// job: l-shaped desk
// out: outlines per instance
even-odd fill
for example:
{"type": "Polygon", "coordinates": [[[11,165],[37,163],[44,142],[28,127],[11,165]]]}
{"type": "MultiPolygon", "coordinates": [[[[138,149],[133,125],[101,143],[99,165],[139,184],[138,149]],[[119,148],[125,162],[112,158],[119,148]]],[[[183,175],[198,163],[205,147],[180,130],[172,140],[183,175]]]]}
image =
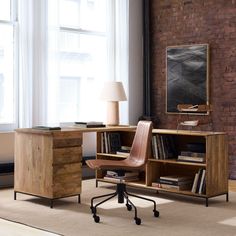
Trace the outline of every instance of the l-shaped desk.
{"type": "Polygon", "coordinates": [[[135,130],[136,127],[132,126],[113,126],[115,127],[89,128],[84,128],[70,127],[55,131],[51,130],[41,130],[28,128],[24,129],[16,129],[15,136],[15,163],[14,186],[14,199],[16,200],[16,193],[22,193],[49,199],[51,208],[53,207],[53,200],[66,197],[78,195],[78,202],[80,202],[81,187],[82,173],[81,166],[83,142],[83,133],[92,132],[126,131],[135,130]]]}
{"type": "MultiPolygon", "coordinates": [[[[97,158],[125,158],[123,156],[112,154],[106,150],[108,145],[105,138],[110,139],[104,132],[119,132],[122,145],[131,146],[136,126],[115,126],[117,127],[87,128],[65,128],[60,131],[46,131],[34,129],[17,129],[15,135],[15,168],[14,199],[18,192],[32,195],[49,199],[52,207],[54,199],[78,195],[78,202],[80,202],[82,172],[81,169],[83,133],[94,132],[97,134],[97,158]],[[105,150],[101,150],[105,143],[105,150]]],[[[206,200],[207,207],[209,198],[225,194],[228,202],[228,143],[226,133],[221,132],[199,131],[176,130],[152,129],[153,136],[166,137],[175,141],[175,153],[180,153],[185,150],[189,143],[203,144],[205,148],[205,156],[204,161],[199,163],[194,162],[178,161],[178,156],[171,158],[158,158],[150,157],[145,168],[145,173],[140,173],[140,181],[128,182],[127,185],[162,191],[203,198],[206,200]],[[197,174],[200,175],[204,168],[205,175],[201,179],[202,186],[205,181],[205,188],[203,192],[191,190],[194,188],[184,190],[160,186],[155,184],[161,176],[176,175],[188,175],[195,179],[197,174]]],[[[106,182],[103,172],[99,171],[96,174],[96,180],[106,182]]],[[[167,147],[163,140],[163,145],[157,148],[164,153],[164,146],[167,147]]],[[[195,182],[200,185],[200,180],[195,182]]]]}

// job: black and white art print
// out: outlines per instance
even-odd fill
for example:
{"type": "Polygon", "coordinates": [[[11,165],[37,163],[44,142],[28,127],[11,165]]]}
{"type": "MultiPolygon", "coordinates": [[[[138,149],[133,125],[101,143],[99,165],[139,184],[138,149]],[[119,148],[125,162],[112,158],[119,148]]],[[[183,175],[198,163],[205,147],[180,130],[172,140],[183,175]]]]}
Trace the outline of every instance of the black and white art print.
{"type": "Polygon", "coordinates": [[[178,104],[190,104],[194,105],[207,104],[208,102],[208,54],[208,44],[204,44],[200,45],[196,45],[178,46],[167,47],[167,113],[173,113],[178,112],[177,108],[178,104]]]}

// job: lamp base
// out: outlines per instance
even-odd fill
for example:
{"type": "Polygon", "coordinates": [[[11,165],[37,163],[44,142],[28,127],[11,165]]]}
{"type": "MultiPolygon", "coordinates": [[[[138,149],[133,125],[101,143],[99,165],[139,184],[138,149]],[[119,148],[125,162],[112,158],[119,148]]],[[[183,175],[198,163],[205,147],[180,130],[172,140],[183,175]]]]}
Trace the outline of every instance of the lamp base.
{"type": "Polygon", "coordinates": [[[118,101],[108,101],[107,104],[107,123],[105,123],[109,126],[118,126],[119,124],[119,105],[118,101]]]}

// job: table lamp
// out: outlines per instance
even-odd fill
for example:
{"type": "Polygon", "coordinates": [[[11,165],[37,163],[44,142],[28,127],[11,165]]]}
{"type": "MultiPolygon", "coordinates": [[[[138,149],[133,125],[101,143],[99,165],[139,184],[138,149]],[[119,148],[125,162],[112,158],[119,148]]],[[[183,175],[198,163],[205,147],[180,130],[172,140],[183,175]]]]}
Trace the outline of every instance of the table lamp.
{"type": "Polygon", "coordinates": [[[111,81],[106,81],[102,90],[100,98],[103,100],[107,101],[107,125],[110,126],[115,126],[119,125],[119,101],[126,101],[127,99],[123,86],[122,82],[111,81]]]}

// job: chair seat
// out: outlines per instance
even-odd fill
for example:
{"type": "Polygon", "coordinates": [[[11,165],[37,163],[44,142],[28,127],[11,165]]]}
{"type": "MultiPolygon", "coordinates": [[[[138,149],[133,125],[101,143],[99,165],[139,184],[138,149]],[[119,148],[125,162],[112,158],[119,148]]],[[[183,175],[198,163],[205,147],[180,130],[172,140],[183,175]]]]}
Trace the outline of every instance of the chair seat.
{"type": "Polygon", "coordinates": [[[127,159],[118,161],[114,160],[107,160],[101,159],[97,159],[95,160],[87,160],[86,163],[91,169],[107,169],[112,170],[116,169],[133,170],[142,168],[144,165],[143,161],[129,159],[128,161],[127,159]]]}

